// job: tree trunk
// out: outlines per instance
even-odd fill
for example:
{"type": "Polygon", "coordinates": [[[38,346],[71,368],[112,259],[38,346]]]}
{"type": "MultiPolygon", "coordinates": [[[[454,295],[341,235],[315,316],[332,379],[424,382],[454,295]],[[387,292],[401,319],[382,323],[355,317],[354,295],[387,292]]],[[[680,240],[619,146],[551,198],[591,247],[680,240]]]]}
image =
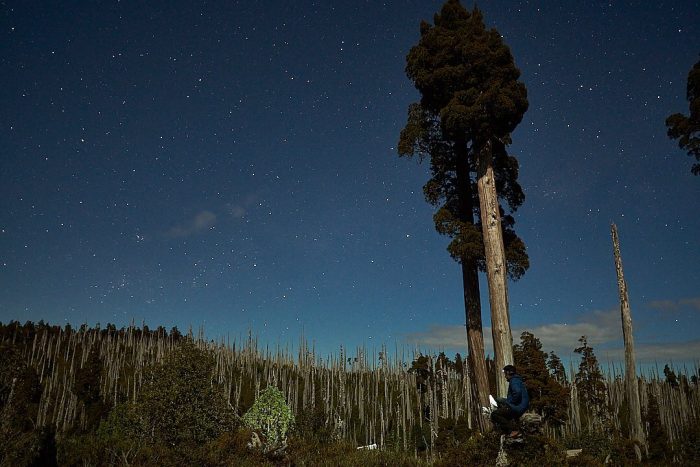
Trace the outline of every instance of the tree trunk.
{"type": "Polygon", "coordinates": [[[487,141],[483,147],[479,148],[478,155],[477,183],[480,206],[486,267],[491,313],[492,331],[496,372],[497,392],[499,397],[505,397],[507,392],[507,382],[500,370],[507,364],[513,364],[512,337],[509,316],[506,275],[507,271],[500,214],[492,161],[492,151],[491,142],[487,141]]]}
{"type": "Polygon", "coordinates": [[[476,389],[476,398],[478,402],[475,412],[480,430],[490,430],[490,423],[481,413],[480,407],[489,407],[488,396],[489,392],[488,379],[485,358],[481,312],[481,305],[479,291],[478,272],[476,266],[462,263],[462,270],[468,351],[468,360],[470,375],[474,378],[476,389]]]}
{"type": "Polygon", "coordinates": [[[641,419],[641,411],[638,385],[636,375],[636,370],[632,324],[631,312],[629,304],[627,286],[624,277],[618,237],[617,229],[615,224],[611,224],[611,230],[615,263],[617,276],[625,353],[625,385],[630,409],[629,413],[630,433],[631,437],[639,442],[643,447],[645,444],[645,437],[641,419]]]}
{"type": "MultiPolygon", "coordinates": [[[[461,263],[468,349],[468,363],[469,373],[474,380],[478,405],[474,412],[480,430],[490,430],[490,423],[481,414],[480,407],[488,407],[489,387],[484,348],[478,269],[475,259],[461,258],[461,263]]],[[[474,225],[473,189],[470,174],[470,168],[466,143],[461,141],[456,144],[457,160],[456,172],[458,193],[460,205],[460,221],[474,225]]]]}

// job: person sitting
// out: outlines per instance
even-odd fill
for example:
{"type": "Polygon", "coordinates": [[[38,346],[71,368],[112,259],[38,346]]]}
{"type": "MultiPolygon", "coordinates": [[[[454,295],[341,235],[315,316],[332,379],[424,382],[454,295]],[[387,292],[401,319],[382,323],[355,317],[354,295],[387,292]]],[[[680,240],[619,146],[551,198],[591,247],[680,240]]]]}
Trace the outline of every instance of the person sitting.
{"type": "Polygon", "coordinates": [[[517,374],[516,369],[513,365],[506,365],[503,369],[504,376],[509,383],[507,398],[501,398],[497,399],[498,407],[491,414],[491,420],[504,434],[509,433],[509,438],[517,438],[521,436],[517,423],[518,419],[522,416],[529,406],[529,396],[525,385],[521,376],[517,374]]]}

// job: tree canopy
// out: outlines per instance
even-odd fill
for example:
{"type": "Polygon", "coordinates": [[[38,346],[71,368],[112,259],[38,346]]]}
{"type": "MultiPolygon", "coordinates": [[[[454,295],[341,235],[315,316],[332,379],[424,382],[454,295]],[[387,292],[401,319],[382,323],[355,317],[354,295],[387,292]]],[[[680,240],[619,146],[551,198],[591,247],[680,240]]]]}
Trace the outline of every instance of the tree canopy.
{"type": "Polygon", "coordinates": [[[458,0],[448,0],[439,14],[434,16],[434,27],[424,21],[421,25],[421,38],[419,44],[412,48],[407,58],[406,72],[421,94],[421,107],[439,116],[442,131],[450,139],[482,140],[494,137],[500,139],[508,138],[510,134],[520,122],[528,106],[526,87],[518,79],[520,75],[509,49],[504,43],[500,34],[494,29],[486,30],[481,12],[476,8],[471,12],[464,9],[458,0]]]}
{"type": "Polygon", "coordinates": [[[687,116],[680,113],[673,114],[666,119],[666,125],[668,128],[668,137],[678,140],[678,144],[680,148],[686,150],[689,156],[694,156],[697,163],[693,164],[691,170],[694,175],[700,175],[700,60],[692,68],[688,75],[686,96],[689,103],[689,115],[687,116]]]}
{"type": "MultiPolygon", "coordinates": [[[[519,74],[509,50],[496,29],[486,30],[480,10],[467,11],[455,0],[449,0],[434,18],[434,26],[422,21],[420,42],[408,53],[406,72],[421,94],[420,102],[409,106],[407,123],[400,136],[398,151],[401,156],[417,156],[420,161],[429,156],[432,175],[423,188],[426,200],[438,208],[433,220],[437,231],[452,238],[447,250],[456,261],[475,262],[481,271],[485,270],[483,238],[476,192],[473,176],[476,172],[476,147],[485,139],[492,139],[496,188],[500,198],[513,213],[523,204],[525,196],[518,182],[519,165],[517,159],[507,153],[506,146],[510,141],[510,132],[517,126],[528,106],[525,85],[518,80],[519,74]]],[[[519,279],[530,266],[524,242],[515,234],[513,217],[501,210],[504,243],[509,277],[519,279]]]]}

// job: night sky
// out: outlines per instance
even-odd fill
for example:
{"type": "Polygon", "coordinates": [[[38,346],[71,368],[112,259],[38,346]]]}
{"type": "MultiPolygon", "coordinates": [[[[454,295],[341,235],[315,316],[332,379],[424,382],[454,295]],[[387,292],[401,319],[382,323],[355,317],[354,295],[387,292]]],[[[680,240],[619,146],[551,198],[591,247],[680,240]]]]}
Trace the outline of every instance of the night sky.
{"type": "MultiPolygon", "coordinates": [[[[422,187],[428,176],[428,164],[398,157],[396,146],[410,104],[420,97],[404,73],[406,53],[418,41],[420,20],[431,20],[441,1],[120,1],[63,2],[22,0],[0,2],[0,321],[46,321],[53,324],[109,323],[203,328],[210,338],[246,336],[249,330],[264,344],[295,345],[303,334],[322,354],[355,347],[441,348],[466,354],[460,268],[445,251],[449,240],[433,231],[432,208],[423,200],[422,187]]],[[[532,267],[519,282],[508,284],[515,341],[523,330],[534,332],[548,349],[568,357],[584,333],[602,360],[617,358],[622,342],[610,223],[617,223],[634,322],[638,361],[691,362],[700,355],[700,216],[700,178],[691,174],[692,159],[666,136],[665,117],[676,112],[688,113],[686,78],[700,51],[700,10],[696,2],[481,1],[486,23],[504,35],[527,87],[530,108],[514,134],[510,152],[518,157],[526,200],[516,214],[516,229],[528,247],[532,267]]],[[[483,318],[490,325],[486,280],[482,277],[483,318]]]]}

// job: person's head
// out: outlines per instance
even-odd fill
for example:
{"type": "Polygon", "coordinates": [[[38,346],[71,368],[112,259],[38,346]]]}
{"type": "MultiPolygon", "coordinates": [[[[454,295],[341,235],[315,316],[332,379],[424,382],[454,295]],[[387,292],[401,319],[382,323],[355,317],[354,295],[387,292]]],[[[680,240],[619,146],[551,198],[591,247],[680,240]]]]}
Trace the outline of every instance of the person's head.
{"type": "Polygon", "coordinates": [[[503,369],[503,371],[505,378],[509,381],[516,373],[516,368],[512,365],[506,365],[503,369]]]}

